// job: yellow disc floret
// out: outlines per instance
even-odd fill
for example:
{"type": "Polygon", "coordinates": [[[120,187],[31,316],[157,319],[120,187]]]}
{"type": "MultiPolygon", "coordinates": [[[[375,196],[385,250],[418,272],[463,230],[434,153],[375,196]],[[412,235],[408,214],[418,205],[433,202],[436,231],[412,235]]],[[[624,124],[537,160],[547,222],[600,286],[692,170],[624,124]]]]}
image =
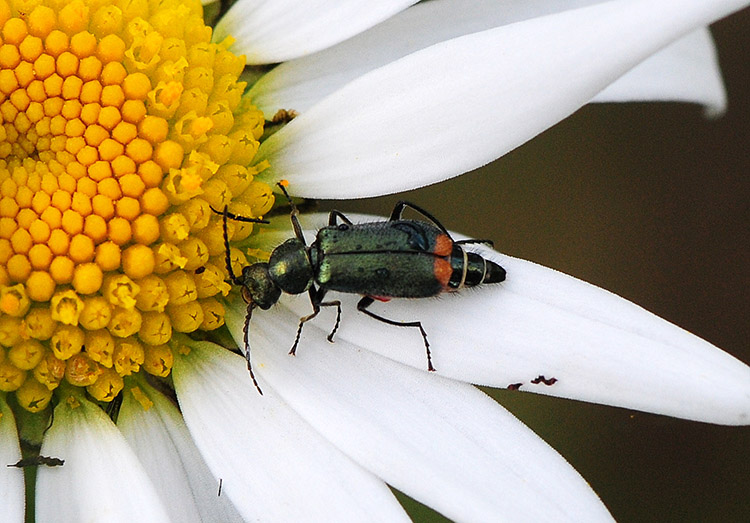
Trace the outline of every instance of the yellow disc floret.
{"type": "MultiPolygon", "coordinates": [[[[252,165],[263,132],[264,116],[243,97],[246,83],[238,81],[245,60],[227,51],[231,42],[211,43],[211,29],[204,25],[200,0],[0,0],[0,357],[0,391],[15,391],[20,406],[34,413],[46,408],[61,382],[85,388],[95,400],[109,402],[124,388],[123,377],[141,370],[163,378],[172,370],[172,333],[216,330],[224,324],[223,298],[228,292],[222,219],[211,207],[258,218],[273,205],[270,187],[252,178],[266,165],[252,165]]],[[[245,240],[252,233],[252,224],[230,224],[227,230],[229,241],[245,240]]],[[[232,261],[245,258],[235,244],[231,252],[232,261]]]]}

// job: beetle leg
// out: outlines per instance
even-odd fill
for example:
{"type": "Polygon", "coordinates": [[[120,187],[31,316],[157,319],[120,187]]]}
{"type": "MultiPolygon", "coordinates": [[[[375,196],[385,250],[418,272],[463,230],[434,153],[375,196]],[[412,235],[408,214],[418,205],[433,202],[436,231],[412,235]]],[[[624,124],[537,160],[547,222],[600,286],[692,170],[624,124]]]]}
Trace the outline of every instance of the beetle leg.
{"type": "Polygon", "coordinates": [[[304,323],[316,317],[319,313],[322,307],[336,306],[337,310],[337,318],[333,329],[327,337],[328,341],[333,343],[333,337],[338,329],[340,324],[341,314],[341,303],[338,299],[326,302],[321,301],[326,292],[325,290],[312,287],[308,290],[313,311],[310,315],[300,318],[300,322],[298,328],[294,343],[288,354],[295,355],[304,323]]]}
{"type": "Polygon", "coordinates": [[[329,226],[333,226],[338,225],[337,218],[340,218],[343,222],[352,226],[352,222],[341,212],[336,210],[332,210],[329,214],[329,226]]]}
{"type": "Polygon", "coordinates": [[[287,199],[290,205],[292,210],[290,214],[290,217],[296,237],[304,244],[307,245],[303,234],[301,225],[298,218],[299,212],[297,208],[285,187],[280,181],[277,185],[280,188],[287,199]]]}
{"type": "Polygon", "coordinates": [[[431,214],[422,208],[414,204],[407,201],[399,201],[394,208],[388,221],[394,221],[402,219],[402,215],[405,208],[410,208],[427,218],[431,222],[436,226],[445,234],[452,239],[451,235],[445,227],[431,214]]]}
{"type": "Polygon", "coordinates": [[[484,244],[489,246],[494,249],[494,243],[492,240],[486,239],[466,239],[464,240],[459,240],[454,242],[454,243],[459,244],[484,244]]]}
{"type": "Polygon", "coordinates": [[[408,327],[415,327],[419,329],[424,341],[427,357],[428,367],[428,371],[436,371],[432,364],[431,355],[429,344],[426,333],[422,326],[421,322],[417,321],[409,322],[403,322],[389,319],[378,315],[367,309],[375,300],[369,296],[365,296],[357,303],[357,310],[377,320],[390,325],[408,327]]]}
{"type": "Polygon", "coordinates": [[[327,337],[327,340],[333,344],[333,338],[338,329],[340,324],[341,314],[341,302],[338,300],[334,300],[332,301],[319,303],[321,307],[328,306],[337,306],[337,316],[336,321],[334,327],[330,333],[327,337]]]}
{"type": "Polygon", "coordinates": [[[295,355],[300,338],[304,323],[316,317],[320,310],[321,300],[326,291],[319,292],[313,284],[308,291],[313,311],[310,315],[305,316],[300,319],[294,343],[289,352],[290,355],[295,355]]]}
{"type": "Polygon", "coordinates": [[[249,334],[249,324],[254,306],[251,302],[247,307],[245,322],[243,328],[245,351],[245,356],[247,363],[247,367],[251,378],[258,392],[262,395],[263,393],[256,379],[252,370],[250,355],[249,334]]]}

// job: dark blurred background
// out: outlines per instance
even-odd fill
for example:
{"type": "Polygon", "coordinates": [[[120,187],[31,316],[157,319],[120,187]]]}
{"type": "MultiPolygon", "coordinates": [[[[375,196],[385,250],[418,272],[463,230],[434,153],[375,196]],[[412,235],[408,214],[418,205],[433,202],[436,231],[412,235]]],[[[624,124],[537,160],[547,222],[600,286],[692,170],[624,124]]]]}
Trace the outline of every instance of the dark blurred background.
{"type": "MultiPolygon", "coordinates": [[[[432,187],[376,199],[322,203],[322,208],[387,216],[398,199],[409,199],[434,213],[447,227],[476,237],[493,239],[499,251],[552,267],[614,292],[717,345],[745,362],[750,364],[750,227],[750,59],[750,8],[713,26],[729,96],[728,113],[718,120],[706,120],[699,106],[659,103],[590,105],[520,148],[484,168],[432,187]]],[[[567,458],[587,480],[619,521],[744,521],[750,520],[750,427],[722,427],[637,412],[534,395],[491,390],[491,394],[567,458]]],[[[411,512],[419,521],[434,520],[435,514],[411,512]]]]}

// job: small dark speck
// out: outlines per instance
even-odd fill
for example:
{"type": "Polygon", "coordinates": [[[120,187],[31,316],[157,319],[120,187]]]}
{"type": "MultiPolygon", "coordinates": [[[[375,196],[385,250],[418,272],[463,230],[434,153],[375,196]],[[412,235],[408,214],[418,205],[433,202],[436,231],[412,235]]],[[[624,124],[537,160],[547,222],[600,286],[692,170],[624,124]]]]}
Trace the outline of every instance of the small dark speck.
{"type": "Polygon", "coordinates": [[[519,390],[523,383],[512,383],[507,386],[507,389],[515,391],[515,390],[519,390]]]}
{"type": "Polygon", "coordinates": [[[194,270],[195,274],[202,274],[206,270],[205,266],[201,266],[194,270]]]}
{"type": "Polygon", "coordinates": [[[548,386],[550,386],[554,384],[558,381],[557,378],[551,377],[553,378],[545,378],[545,375],[541,375],[536,378],[532,380],[531,379],[531,383],[536,384],[543,383],[548,386]]]}
{"type": "Polygon", "coordinates": [[[45,465],[49,467],[54,467],[61,466],[66,462],[62,459],[53,457],[43,456],[40,455],[21,459],[16,463],[7,465],[7,467],[12,467],[23,468],[32,466],[36,466],[45,465]]]}

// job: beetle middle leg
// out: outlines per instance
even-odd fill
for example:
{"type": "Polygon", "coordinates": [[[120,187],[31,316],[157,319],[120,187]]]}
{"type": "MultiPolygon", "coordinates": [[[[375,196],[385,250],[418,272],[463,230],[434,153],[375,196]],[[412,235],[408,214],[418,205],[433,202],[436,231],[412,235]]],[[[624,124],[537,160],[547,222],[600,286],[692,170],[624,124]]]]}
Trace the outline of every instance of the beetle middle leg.
{"type": "Polygon", "coordinates": [[[436,371],[432,364],[431,355],[429,344],[425,330],[424,330],[420,321],[405,322],[388,319],[381,316],[367,309],[375,300],[369,296],[365,296],[357,303],[357,310],[377,320],[390,325],[408,327],[413,327],[418,328],[423,338],[426,351],[428,366],[428,371],[436,371]]]}
{"type": "Polygon", "coordinates": [[[341,303],[338,299],[325,302],[322,301],[326,291],[322,289],[316,289],[312,287],[308,290],[313,310],[311,314],[301,318],[298,327],[294,343],[288,354],[295,355],[296,351],[304,324],[318,315],[322,307],[328,307],[335,306],[337,309],[337,315],[335,325],[327,338],[329,342],[333,343],[333,338],[340,325],[341,313],[341,303]]]}

